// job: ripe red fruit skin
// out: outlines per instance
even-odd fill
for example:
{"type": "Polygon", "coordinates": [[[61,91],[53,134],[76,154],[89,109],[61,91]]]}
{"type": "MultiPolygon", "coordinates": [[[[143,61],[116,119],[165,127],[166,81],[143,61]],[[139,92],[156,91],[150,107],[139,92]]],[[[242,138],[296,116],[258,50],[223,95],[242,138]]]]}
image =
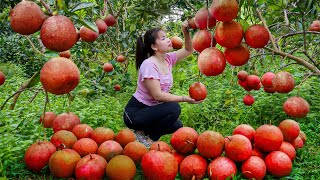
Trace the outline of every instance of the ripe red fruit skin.
{"type": "Polygon", "coordinates": [[[281,146],[279,150],[280,151],[281,151],[287,154],[291,160],[293,162],[295,158],[296,154],[296,151],[294,147],[291,143],[284,141],[281,146]]]}
{"type": "Polygon", "coordinates": [[[216,25],[216,19],[212,17],[212,14],[210,13],[208,13],[208,9],[206,7],[202,7],[204,8],[199,9],[196,14],[194,19],[195,21],[196,26],[201,30],[203,29],[207,29],[207,27],[210,28],[216,25]],[[209,23],[208,20],[208,14],[210,14],[209,19],[209,23]]]}
{"type": "Polygon", "coordinates": [[[95,21],[97,27],[99,31],[99,34],[102,34],[106,32],[107,28],[107,24],[101,19],[97,19],[96,22],[95,21]]]}
{"type": "Polygon", "coordinates": [[[257,148],[256,148],[254,144],[253,147],[252,151],[251,156],[257,156],[261,158],[262,159],[264,159],[266,155],[267,154],[262,152],[257,148]]]}
{"type": "Polygon", "coordinates": [[[91,127],[87,124],[79,124],[75,126],[72,130],[72,131],[74,134],[78,139],[85,138],[90,138],[91,134],[93,130],[92,127],[91,127]]]}
{"type": "Polygon", "coordinates": [[[71,177],[74,173],[75,168],[77,164],[81,159],[80,155],[75,151],[71,149],[64,149],[62,150],[57,151],[50,157],[49,164],[49,168],[51,172],[55,177],[62,178],[66,178],[71,177]]]}
{"type": "Polygon", "coordinates": [[[155,141],[157,142],[153,142],[150,147],[149,150],[165,151],[170,152],[171,154],[172,150],[171,147],[166,142],[162,141],[155,141]]]}
{"type": "Polygon", "coordinates": [[[68,50],[72,48],[73,46],[77,41],[77,33],[73,23],[70,19],[65,16],[59,15],[55,16],[52,16],[46,19],[42,25],[40,32],[40,36],[43,44],[47,48],[54,51],[60,52],[68,50]]]}
{"type": "Polygon", "coordinates": [[[300,131],[299,137],[302,139],[303,143],[304,145],[305,143],[307,139],[307,138],[306,134],[302,131],[300,131]]]}
{"type": "Polygon", "coordinates": [[[262,76],[261,81],[262,85],[267,88],[271,88],[273,86],[272,82],[274,77],[275,77],[275,74],[271,72],[268,72],[266,73],[262,76]]]}
{"type": "Polygon", "coordinates": [[[98,127],[94,129],[91,134],[90,138],[94,140],[99,146],[104,142],[108,140],[114,140],[115,135],[114,134],[113,130],[109,128],[102,127],[98,127]]]}
{"type": "Polygon", "coordinates": [[[250,140],[244,136],[239,134],[236,134],[229,137],[226,139],[225,148],[225,153],[228,158],[235,162],[239,162],[243,161],[247,159],[251,156],[252,148],[252,146],[250,140]]]}
{"type": "Polygon", "coordinates": [[[294,89],[295,85],[295,81],[293,77],[290,73],[286,72],[278,72],[274,78],[272,84],[273,84],[273,88],[275,88],[276,92],[281,93],[288,93],[294,89]]]}
{"type": "Polygon", "coordinates": [[[79,31],[81,39],[86,42],[94,42],[98,37],[99,35],[100,34],[84,26],[83,25],[80,29],[80,33],[79,31]]]}
{"type": "Polygon", "coordinates": [[[248,76],[248,73],[246,71],[242,70],[238,72],[237,75],[238,79],[241,81],[245,81],[248,76]]]}
{"type": "Polygon", "coordinates": [[[114,69],[113,65],[110,63],[108,62],[103,65],[103,70],[106,72],[112,72],[114,69]]]}
{"type": "Polygon", "coordinates": [[[235,129],[234,128],[233,135],[238,134],[240,134],[246,137],[252,142],[253,142],[254,136],[255,131],[253,127],[247,124],[242,124],[238,125],[235,129]]]}
{"type": "Polygon", "coordinates": [[[111,160],[115,156],[123,154],[124,149],[122,147],[119,143],[113,140],[106,140],[108,141],[104,141],[98,148],[97,154],[98,154],[106,159],[107,162],[111,160]]]}
{"type": "Polygon", "coordinates": [[[56,95],[60,95],[68,93],[74,89],[78,84],[80,80],[80,72],[78,68],[73,62],[72,60],[65,58],[61,57],[57,57],[51,59],[45,63],[41,70],[40,75],[40,80],[45,90],[46,90],[51,93],[56,95]]]}
{"type": "Polygon", "coordinates": [[[56,148],[60,148],[58,149],[65,148],[70,148],[70,150],[77,141],[77,137],[71,132],[66,130],[61,130],[59,131],[54,133],[51,137],[50,142],[56,146],[56,148]]]}
{"type": "Polygon", "coordinates": [[[200,134],[197,140],[197,148],[199,152],[200,155],[206,158],[214,159],[214,158],[218,157],[223,153],[225,142],[224,138],[220,133],[208,130],[200,134]]]}
{"type": "Polygon", "coordinates": [[[197,154],[193,154],[186,157],[185,157],[180,166],[179,170],[180,174],[182,177],[182,179],[192,179],[194,175],[195,179],[196,180],[200,180],[204,178],[206,174],[207,164],[207,162],[205,158],[197,154]]]}
{"type": "Polygon", "coordinates": [[[184,154],[184,155],[193,153],[196,148],[197,140],[199,135],[198,134],[193,128],[187,127],[183,127],[181,128],[180,128],[172,134],[170,141],[170,143],[173,149],[177,151],[179,153],[184,154]]]}
{"type": "Polygon", "coordinates": [[[205,49],[211,47],[212,37],[210,33],[208,32],[210,31],[204,30],[201,30],[197,31],[193,37],[192,42],[193,47],[196,51],[200,53],[205,49]]]}
{"type": "Polygon", "coordinates": [[[55,151],[56,153],[56,148],[51,142],[45,141],[39,141],[34,143],[26,150],[24,158],[26,164],[29,169],[33,171],[38,172],[49,163],[49,160],[51,156],[55,151]]]}
{"type": "Polygon", "coordinates": [[[300,130],[299,124],[295,121],[290,119],[285,119],[287,120],[283,120],[278,126],[282,133],[285,141],[291,142],[297,138],[299,136],[300,130]]]}
{"type": "Polygon", "coordinates": [[[196,82],[192,84],[191,85],[189,88],[189,93],[190,97],[194,99],[196,101],[204,100],[205,99],[207,95],[207,91],[205,85],[204,85],[200,82],[196,82]]]}
{"type": "Polygon", "coordinates": [[[173,149],[172,153],[178,164],[178,168],[179,167],[183,160],[186,156],[179,153],[174,150],[173,149]]]}
{"type": "Polygon", "coordinates": [[[237,1],[235,0],[222,1],[218,0],[213,0],[212,5],[211,3],[210,11],[213,15],[218,21],[227,22],[232,20],[236,18],[238,13],[238,9],[239,9],[237,1]]]}
{"type": "Polygon", "coordinates": [[[66,51],[60,52],[59,55],[60,57],[64,57],[69,59],[71,56],[71,54],[70,50],[68,50],[66,51]]]}
{"type": "Polygon", "coordinates": [[[3,85],[6,79],[5,75],[0,71],[0,85],[1,87],[2,83],[3,85]]]}
{"type": "Polygon", "coordinates": [[[245,178],[250,179],[263,180],[266,174],[266,165],[263,159],[259,157],[255,156],[251,156],[251,157],[247,159],[247,160],[242,163],[241,170],[242,174],[245,178]]]}
{"type": "Polygon", "coordinates": [[[46,128],[51,128],[54,120],[57,116],[54,112],[45,112],[45,116],[43,120],[43,115],[41,115],[40,119],[40,123],[43,123],[43,126],[46,128]]]}
{"type": "Polygon", "coordinates": [[[134,132],[127,128],[120,130],[115,137],[115,140],[124,148],[128,143],[133,142],[136,140],[136,136],[135,136],[134,132]]]}
{"type": "Polygon", "coordinates": [[[141,143],[137,141],[133,141],[135,142],[131,142],[126,145],[123,150],[123,155],[125,155],[131,158],[135,163],[136,164],[140,164],[141,162],[142,157],[149,151],[146,146],[141,143]]]}
{"type": "Polygon", "coordinates": [[[106,17],[104,20],[104,22],[105,22],[107,26],[111,26],[115,25],[116,21],[115,17],[110,14],[107,16],[106,17]]]}
{"type": "Polygon", "coordinates": [[[115,84],[114,87],[115,92],[116,91],[120,91],[121,90],[121,86],[119,84],[115,84]]]}
{"type": "Polygon", "coordinates": [[[202,51],[198,57],[198,67],[201,73],[207,76],[216,76],[222,74],[226,66],[226,61],[223,53],[218,49],[214,47],[210,47],[212,48],[208,48],[202,51]]]}
{"type": "Polygon", "coordinates": [[[264,91],[268,93],[275,93],[276,91],[274,87],[269,87],[271,88],[264,87],[264,91]]]}
{"type": "Polygon", "coordinates": [[[83,138],[78,140],[77,140],[75,144],[73,145],[72,149],[76,151],[81,157],[83,157],[90,154],[96,154],[97,150],[98,150],[98,146],[96,142],[90,138],[83,138]]]}
{"type": "Polygon", "coordinates": [[[260,82],[260,78],[258,76],[254,75],[249,75],[246,80],[247,82],[247,86],[251,88],[254,88],[258,86],[260,82]]]}
{"type": "Polygon", "coordinates": [[[301,118],[306,117],[310,110],[310,107],[307,101],[304,99],[300,97],[296,96],[292,97],[291,97],[286,100],[283,105],[283,109],[287,115],[293,117],[297,118],[301,118]]]}
{"type": "Polygon", "coordinates": [[[254,48],[262,48],[268,44],[269,38],[269,33],[265,27],[261,25],[251,25],[246,31],[244,36],[245,40],[246,43],[250,46],[254,48]]]}
{"type": "Polygon", "coordinates": [[[245,79],[244,81],[238,80],[238,84],[242,87],[244,88],[247,87],[247,81],[245,79]]]}
{"type": "Polygon", "coordinates": [[[63,113],[59,115],[55,118],[53,122],[52,127],[54,131],[54,132],[58,132],[59,130],[63,130],[72,131],[75,126],[79,124],[81,124],[81,122],[78,116],[71,112],[67,112],[69,113],[63,113]]]}
{"type": "Polygon", "coordinates": [[[270,152],[279,150],[279,149],[282,144],[283,140],[283,135],[280,129],[277,126],[265,124],[256,129],[256,131],[254,135],[254,139],[255,145],[258,149],[264,152],[270,152]]]}
{"type": "Polygon", "coordinates": [[[225,57],[228,63],[234,66],[241,66],[247,63],[249,59],[250,55],[250,52],[248,48],[242,44],[239,46],[234,48],[228,49],[230,48],[226,48],[224,52],[225,57]]]}
{"type": "Polygon", "coordinates": [[[120,54],[121,55],[118,55],[116,59],[118,63],[119,62],[121,63],[124,62],[126,58],[124,57],[126,56],[124,56],[120,54]]]}
{"type": "Polygon", "coordinates": [[[308,30],[311,31],[315,31],[320,32],[320,21],[318,20],[314,20],[316,21],[312,21],[314,22],[310,25],[308,30]]]}
{"type": "Polygon", "coordinates": [[[175,49],[181,49],[183,45],[183,41],[180,37],[176,36],[173,36],[171,39],[172,47],[175,49]]]}
{"type": "Polygon", "coordinates": [[[13,30],[14,31],[23,35],[29,35],[34,33],[40,30],[43,23],[47,17],[46,16],[39,6],[35,3],[31,1],[22,1],[16,5],[10,12],[10,24],[13,30]]]}
{"type": "Polygon", "coordinates": [[[174,180],[178,172],[178,164],[173,155],[170,153],[166,151],[159,151],[151,150],[142,157],[141,164],[144,176],[145,176],[146,180],[165,180],[163,179],[170,180],[174,180]]]}
{"type": "Polygon", "coordinates": [[[189,19],[188,23],[190,28],[195,29],[197,29],[197,27],[195,23],[195,19],[194,18],[190,18],[192,19],[189,19]]]}
{"type": "Polygon", "coordinates": [[[302,138],[299,136],[292,142],[291,143],[296,150],[303,147],[304,145],[302,138]]]}
{"type": "Polygon", "coordinates": [[[217,157],[208,165],[207,172],[208,175],[210,180],[221,179],[231,179],[236,175],[237,171],[237,169],[235,164],[233,161],[226,157],[217,157]]]}
{"type": "Polygon", "coordinates": [[[279,151],[274,151],[272,152],[266,156],[265,161],[267,169],[268,172],[272,175],[280,178],[281,177],[287,176],[290,175],[292,168],[292,163],[288,155],[283,152],[279,151]]]}
{"type": "Polygon", "coordinates": [[[107,163],[105,159],[99,155],[95,154],[91,154],[82,158],[77,164],[75,168],[75,175],[77,179],[103,179],[106,172],[106,167],[107,163]]]}
{"type": "Polygon", "coordinates": [[[231,22],[227,22],[219,23],[216,28],[215,34],[214,38],[215,37],[217,43],[226,48],[234,48],[240,45],[243,38],[243,30],[241,24],[235,21],[229,21],[231,22]]]}
{"type": "Polygon", "coordinates": [[[252,95],[248,94],[244,96],[243,101],[245,105],[250,106],[254,103],[254,97],[252,95]]]}

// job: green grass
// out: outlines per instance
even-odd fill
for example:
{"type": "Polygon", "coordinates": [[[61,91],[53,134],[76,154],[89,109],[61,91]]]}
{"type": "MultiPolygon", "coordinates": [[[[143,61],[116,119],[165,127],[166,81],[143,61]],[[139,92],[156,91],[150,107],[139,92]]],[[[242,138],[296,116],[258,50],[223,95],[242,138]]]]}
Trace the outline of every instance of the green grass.
{"type": "MultiPolygon", "coordinates": [[[[199,77],[195,65],[189,65],[196,63],[190,62],[179,64],[175,71],[175,81],[173,92],[182,95],[187,95],[189,84],[199,80],[207,86],[208,94],[207,99],[202,103],[197,105],[185,103],[181,103],[182,108],[181,119],[185,126],[189,126],[201,133],[207,130],[214,130],[225,136],[230,135],[235,127],[242,123],[247,123],[256,128],[265,123],[277,125],[283,120],[289,118],[282,110],[282,105],[286,98],[298,94],[309,102],[311,109],[307,117],[295,120],[300,123],[301,130],[305,132],[308,138],[305,146],[297,151],[297,156],[293,164],[293,169],[291,175],[281,179],[318,179],[320,175],[320,125],[319,121],[320,103],[320,86],[319,79],[313,78],[306,81],[298,92],[297,88],[289,94],[266,94],[263,90],[252,92],[256,100],[253,106],[245,106],[242,102],[242,97],[247,93],[237,85],[234,72],[228,66],[222,75],[215,77],[199,77]]],[[[40,92],[33,102],[29,102],[35,93],[31,91],[22,92],[14,110],[8,110],[11,100],[0,113],[0,175],[1,179],[56,179],[51,175],[48,167],[44,168],[40,173],[34,174],[27,169],[23,161],[24,151],[35,141],[44,139],[43,129],[39,122],[39,117],[43,112],[45,95],[40,92]]],[[[102,126],[111,128],[116,133],[125,127],[122,118],[123,108],[135,89],[135,79],[134,70],[130,69],[134,84],[123,86],[120,92],[114,92],[111,84],[101,84],[107,88],[103,91],[97,91],[85,97],[77,93],[86,88],[92,88],[90,80],[82,76],[79,86],[74,90],[75,98],[70,107],[67,96],[57,96],[49,95],[50,102],[47,107],[47,111],[52,111],[58,114],[68,111],[68,109],[78,115],[82,122],[90,125],[94,128],[102,126]]],[[[1,64],[0,69],[6,74],[7,79],[4,85],[0,86],[0,105],[22,85],[27,79],[21,68],[15,65],[1,64]]],[[[138,166],[136,179],[143,179],[141,168],[138,166]]],[[[53,132],[50,128],[45,130],[48,140],[53,132]]],[[[166,135],[160,139],[169,142],[171,135],[166,135]]],[[[294,70],[294,77],[302,76],[300,71],[294,70]]],[[[235,179],[240,179],[242,174],[238,173],[235,179]]],[[[265,179],[276,179],[269,175],[265,179]]],[[[179,174],[176,179],[181,179],[179,174]]]]}

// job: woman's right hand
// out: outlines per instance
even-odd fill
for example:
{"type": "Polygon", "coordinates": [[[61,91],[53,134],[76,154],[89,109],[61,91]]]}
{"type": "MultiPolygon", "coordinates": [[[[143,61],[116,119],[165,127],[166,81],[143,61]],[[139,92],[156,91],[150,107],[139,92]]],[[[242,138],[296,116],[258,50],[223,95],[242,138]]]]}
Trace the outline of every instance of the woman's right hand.
{"type": "Polygon", "coordinates": [[[197,101],[193,99],[189,96],[182,96],[182,102],[187,102],[193,104],[198,104],[203,102],[205,100],[197,101]]]}

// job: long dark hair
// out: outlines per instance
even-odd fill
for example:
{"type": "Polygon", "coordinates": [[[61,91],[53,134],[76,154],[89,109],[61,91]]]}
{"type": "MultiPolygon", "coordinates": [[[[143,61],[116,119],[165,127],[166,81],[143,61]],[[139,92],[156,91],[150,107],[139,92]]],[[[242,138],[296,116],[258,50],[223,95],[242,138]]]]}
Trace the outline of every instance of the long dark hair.
{"type": "Polygon", "coordinates": [[[143,61],[154,54],[155,53],[153,49],[151,47],[152,44],[155,44],[156,40],[158,37],[158,32],[163,30],[160,28],[155,28],[147,31],[146,32],[143,37],[143,39],[140,35],[137,40],[136,49],[136,68],[138,71],[143,61]]]}

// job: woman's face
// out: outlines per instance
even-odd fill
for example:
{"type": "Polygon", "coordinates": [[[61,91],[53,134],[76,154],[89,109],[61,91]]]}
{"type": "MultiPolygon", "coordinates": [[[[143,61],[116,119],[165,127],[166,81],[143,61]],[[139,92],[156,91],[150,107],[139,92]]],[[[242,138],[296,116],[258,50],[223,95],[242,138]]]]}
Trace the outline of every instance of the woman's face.
{"type": "Polygon", "coordinates": [[[157,38],[155,43],[154,46],[155,50],[159,52],[165,53],[170,51],[171,49],[172,51],[172,45],[171,41],[167,36],[166,38],[166,34],[165,31],[159,31],[158,34],[158,38],[157,38]]]}

